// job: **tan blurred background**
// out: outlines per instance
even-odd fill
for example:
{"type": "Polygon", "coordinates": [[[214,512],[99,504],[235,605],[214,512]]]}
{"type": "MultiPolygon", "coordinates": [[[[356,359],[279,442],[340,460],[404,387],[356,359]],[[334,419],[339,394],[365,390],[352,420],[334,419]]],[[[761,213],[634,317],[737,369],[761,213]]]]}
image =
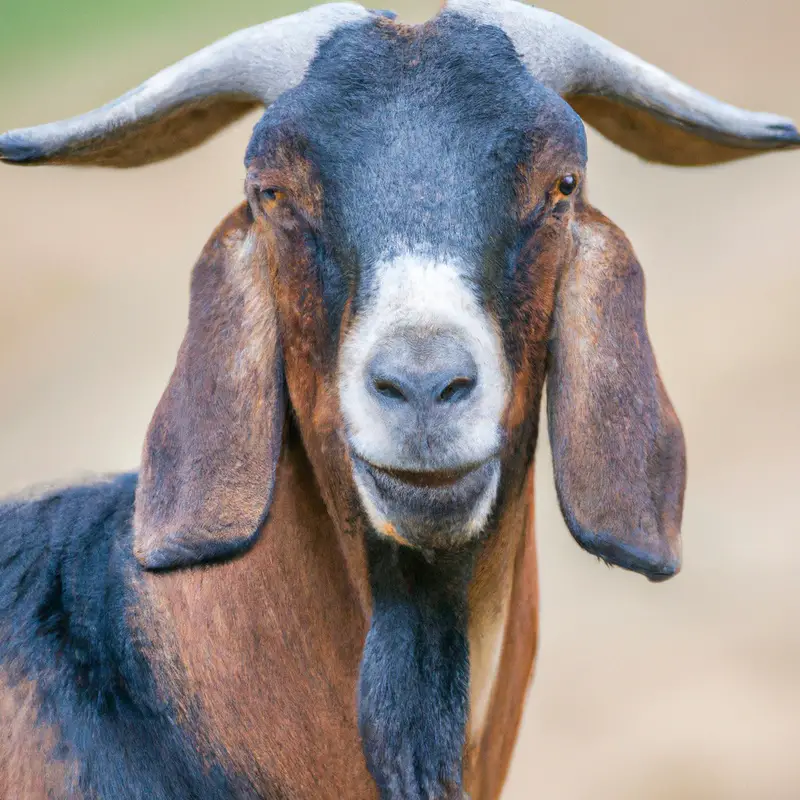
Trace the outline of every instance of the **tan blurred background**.
{"type": "MultiPolygon", "coordinates": [[[[603,566],[574,545],[557,511],[545,441],[540,448],[537,488],[541,582],[542,639],[537,671],[505,798],[547,800],[800,800],[800,512],[800,153],[766,156],[719,168],[691,171],[649,166],[590,134],[591,199],[629,233],[647,273],[649,325],[665,380],[685,427],[689,455],[684,572],[664,586],[603,566]]],[[[190,267],[213,226],[242,197],[242,160],[252,117],[195,152],[167,163],[135,171],[0,168],[0,493],[28,485],[135,466],[151,411],[167,381],[185,324],[190,267]]],[[[38,123],[86,110],[116,96],[186,53],[232,30],[301,7],[297,0],[201,2],[186,0],[0,0],[0,129],[38,123]]],[[[795,0],[552,0],[549,6],[728,102],[800,118],[800,4],[795,0]]],[[[439,4],[419,1],[393,4],[408,21],[426,18],[439,4]]]]}

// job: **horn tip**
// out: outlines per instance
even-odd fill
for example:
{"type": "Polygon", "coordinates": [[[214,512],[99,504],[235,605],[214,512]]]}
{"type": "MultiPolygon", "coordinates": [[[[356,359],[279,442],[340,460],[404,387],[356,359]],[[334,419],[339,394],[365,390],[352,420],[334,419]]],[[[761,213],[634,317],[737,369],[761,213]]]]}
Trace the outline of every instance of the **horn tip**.
{"type": "Polygon", "coordinates": [[[0,161],[12,164],[29,164],[44,160],[46,153],[43,148],[24,135],[13,132],[0,135],[0,161]]]}
{"type": "Polygon", "coordinates": [[[778,148],[800,146],[800,132],[795,124],[790,118],[768,113],[753,114],[753,127],[743,138],[750,138],[756,146],[778,148]]]}
{"type": "Polygon", "coordinates": [[[781,119],[768,126],[768,130],[774,139],[789,146],[795,146],[800,145],[800,132],[792,121],[788,119],[781,119]]]}

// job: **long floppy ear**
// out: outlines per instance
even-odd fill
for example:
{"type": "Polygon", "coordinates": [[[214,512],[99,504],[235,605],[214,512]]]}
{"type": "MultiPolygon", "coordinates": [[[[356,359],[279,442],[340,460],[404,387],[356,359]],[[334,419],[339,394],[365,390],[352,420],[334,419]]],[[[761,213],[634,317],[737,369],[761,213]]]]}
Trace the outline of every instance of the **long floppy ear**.
{"type": "Polygon", "coordinates": [[[269,509],[281,446],[286,398],[274,306],[256,243],[249,210],[244,203],[216,229],[193,270],[188,327],[173,374],[150,423],[145,442],[134,514],[134,552],[141,565],[153,569],[188,566],[233,555],[248,547],[255,539],[269,509]]]}
{"type": "Polygon", "coordinates": [[[662,384],[647,333],[644,314],[644,276],[630,244],[620,229],[593,208],[581,212],[575,225],[576,257],[562,278],[557,298],[548,374],[548,415],[557,491],[562,511],[571,533],[584,549],[615,565],[645,574],[653,580],[667,579],[680,569],[680,530],[685,482],[685,448],[681,426],[662,384]]]}
{"type": "Polygon", "coordinates": [[[238,31],[172,65],[107,105],[70,119],[0,134],[0,160],[15,164],[57,164],[134,167],[166,159],[198,145],[257,105],[269,105],[283,92],[300,83],[320,44],[340,26],[370,20],[371,12],[354,3],[331,3],[238,31]]]}
{"type": "Polygon", "coordinates": [[[482,24],[496,25],[505,32],[532,76],[568,101],[584,120],[613,142],[647,160],[675,165],[706,165],[744,157],[766,151],[800,146],[800,135],[791,120],[772,114],[747,111],[720,101],[693,88],[658,68],[586,29],[556,14],[512,0],[447,0],[446,9],[469,17],[482,24]]]}

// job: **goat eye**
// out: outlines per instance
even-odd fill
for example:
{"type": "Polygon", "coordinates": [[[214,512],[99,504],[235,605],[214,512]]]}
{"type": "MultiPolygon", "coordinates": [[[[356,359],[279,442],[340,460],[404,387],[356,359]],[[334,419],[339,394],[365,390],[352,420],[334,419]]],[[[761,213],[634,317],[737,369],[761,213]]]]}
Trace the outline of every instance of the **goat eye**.
{"type": "Polygon", "coordinates": [[[260,189],[260,195],[262,200],[271,203],[276,201],[280,197],[280,192],[277,188],[273,187],[268,187],[260,189]]]}
{"type": "Polygon", "coordinates": [[[569,195],[573,192],[577,185],[577,180],[575,176],[569,173],[568,175],[564,176],[559,183],[558,188],[559,192],[564,195],[569,195]]]}

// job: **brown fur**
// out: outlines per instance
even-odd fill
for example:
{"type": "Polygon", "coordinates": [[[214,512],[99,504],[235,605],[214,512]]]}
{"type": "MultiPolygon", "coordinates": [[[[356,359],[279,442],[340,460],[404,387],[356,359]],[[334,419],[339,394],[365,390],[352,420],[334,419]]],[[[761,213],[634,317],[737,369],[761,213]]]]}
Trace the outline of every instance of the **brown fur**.
{"type": "MultiPolygon", "coordinates": [[[[267,263],[279,322],[284,359],[285,378],[295,417],[315,473],[318,488],[340,537],[341,546],[363,611],[368,612],[371,603],[367,580],[366,560],[361,541],[363,523],[358,512],[358,501],[351,477],[349,458],[340,435],[343,425],[338,403],[337,374],[337,353],[331,343],[330,330],[316,270],[301,240],[305,226],[320,226],[323,202],[322,190],[313,165],[290,144],[279,143],[268,165],[256,164],[248,178],[248,192],[252,194],[252,185],[292,186],[291,211],[285,206],[267,210],[256,221],[260,244],[260,256],[267,263]]],[[[339,339],[347,333],[349,312],[346,308],[339,339]]]]}
{"type": "MultiPolygon", "coordinates": [[[[299,429],[284,443],[270,517],[248,556],[206,569],[147,576],[144,600],[163,641],[155,655],[156,667],[181,707],[200,709],[199,747],[255,781],[277,780],[290,797],[374,797],[374,786],[366,769],[357,732],[355,694],[361,649],[368,625],[370,597],[364,557],[363,533],[346,457],[338,432],[340,422],[335,390],[335,354],[327,352],[327,322],[315,274],[295,239],[300,231],[279,206],[286,200],[280,196],[255,223],[259,243],[256,257],[267,262],[285,358],[285,373],[299,429]]],[[[475,653],[499,637],[503,646],[499,659],[476,658],[471,679],[487,702],[470,722],[465,757],[465,786],[475,800],[498,798],[509,766],[533,665],[537,636],[537,590],[533,514],[533,453],[522,453],[523,479],[505,490],[498,527],[481,552],[469,593],[471,647],[475,653]]],[[[529,252],[523,253],[516,286],[519,299],[509,333],[518,348],[513,390],[506,421],[510,452],[534,437],[554,310],[576,296],[573,326],[600,324],[592,333],[596,346],[608,328],[601,305],[591,313],[585,310],[597,297],[615,297],[614,277],[630,270],[628,242],[599,214],[577,197],[545,222],[529,252]],[[611,236],[601,250],[586,249],[587,234],[611,236]],[[562,274],[563,267],[577,255],[575,265],[562,274]]],[[[294,202],[300,202],[309,225],[321,202],[309,170],[294,184],[294,202]]],[[[579,370],[565,350],[557,369],[579,370]]],[[[257,178],[282,187],[287,180],[274,173],[257,178]]],[[[556,185],[560,173],[554,158],[548,184],[556,185]]],[[[533,179],[520,191],[542,192],[533,179]]],[[[552,206],[564,198],[551,196],[552,206]]]]}
{"type": "Polygon", "coordinates": [[[272,296],[258,259],[247,206],[242,205],[221,224],[204,250],[193,272],[189,327],[173,374],[149,427],[142,458],[135,516],[135,556],[147,567],[168,567],[200,560],[204,548],[216,553],[228,543],[232,548],[253,536],[269,502],[282,432],[284,397],[272,296]]]}
{"type": "MultiPolygon", "coordinates": [[[[147,628],[160,631],[152,655],[156,672],[180,707],[199,707],[202,726],[196,733],[199,747],[265,788],[277,782],[289,797],[373,798],[376,790],[364,762],[356,726],[355,688],[361,651],[368,624],[358,596],[369,592],[365,577],[349,572],[336,528],[313,490],[314,478],[299,442],[293,434],[282,455],[270,518],[248,556],[205,569],[146,574],[141,606],[148,608],[147,628]]],[[[497,673],[487,676],[492,690],[481,737],[468,742],[465,786],[474,800],[497,797],[507,771],[532,667],[536,636],[535,568],[531,471],[525,490],[508,508],[495,535],[480,555],[469,597],[471,638],[501,611],[497,601],[506,589],[509,599],[504,624],[503,649],[497,673]]]]}
{"type": "MultiPolygon", "coordinates": [[[[147,575],[143,601],[149,604],[162,637],[173,639],[187,683],[171,687],[171,694],[184,696],[182,705],[198,705],[204,726],[200,736],[221,760],[265,788],[277,782],[290,798],[373,798],[376,792],[365,765],[356,726],[355,684],[367,625],[333,524],[313,489],[314,479],[299,441],[293,434],[283,450],[271,514],[260,537],[246,557],[203,569],[147,575]]],[[[170,672],[170,662],[158,661],[157,673],[170,672]]]]}
{"type": "MultiPolygon", "coordinates": [[[[147,575],[142,604],[149,608],[147,626],[159,630],[159,648],[152,653],[156,668],[180,708],[199,708],[198,745],[264,790],[276,781],[288,797],[374,797],[375,787],[366,769],[356,725],[355,689],[370,603],[362,532],[349,504],[356,502],[343,485],[348,467],[338,435],[338,411],[327,323],[313,266],[303,261],[302,224],[316,224],[321,210],[321,196],[310,165],[292,151],[280,146],[270,167],[250,174],[247,190],[257,214],[250,225],[246,209],[239,209],[215,234],[223,246],[210,245],[197,267],[195,290],[206,258],[214,257],[222,266],[238,265],[238,280],[252,285],[258,264],[267,267],[254,288],[253,314],[260,327],[260,378],[246,372],[245,380],[231,387],[241,405],[269,416],[276,404],[253,402],[265,388],[274,395],[272,343],[280,336],[283,370],[303,443],[294,427],[283,447],[269,516],[247,556],[206,569],[147,575]],[[277,199],[264,203],[258,199],[257,188],[279,188],[277,199]],[[312,472],[305,453],[309,454],[316,469],[312,472]]],[[[263,469],[264,451],[249,454],[247,441],[232,440],[214,470],[197,477],[198,491],[214,494],[214,483],[201,486],[229,463],[249,475],[252,457],[263,469]]],[[[228,492],[219,499],[230,508],[244,511],[248,522],[262,510],[266,493],[254,485],[253,502],[242,504],[243,496],[228,492]]],[[[233,317],[230,343],[234,350],[253,346],[244,314],[233,317]]],[[[178,424],[177,412],[163,402],[156,414],[167,427],[178,424]]],[[[209,325],[193,327],[191,319],[184,348],[191,350],[193,338],[209,335],[209,325]]],[[[194,362],[195,374],[213,371],[214,364],[194,362]]],[[[224,285],[220,305],[224,311],[226,295],[236,296],[233,286],[224,285]]],[[[154,490],[146,483],[140,497],[154,490]]]]}
{"type": "Polygon", "coordinates": [[[537,234],[521,253],[514,293],[515,316],[511,321],[511,337],[515,343],[518,354],[515,372],[513,397],[507,412],[506,427],[509,432],[530,420],[539,404],[538,397],[544,382],[547,348],[557,285],[563,266],[571,258],[573,245],[571,227],[575,205],[580,202],[581,190],[577,191],[558,214],[553,213],[555,206],[565,198],[556,189],[563,175],[582,172],[569,153],[565,153],[555,142],[538,146],[534,161],[521,165],[517,179],[517,211],[519,222],[523,223],[544,198],[546,207],[543,222],[537,234]]]}
{"type": "Polygon", "coordinates": [[[491,570],[510,583],[511,588],[500,662],[495,678],[489,711],[480,742],[471,759],[468,786],[472,800],[495,800],[499,798],[507,775],[524,707],[525,697],[532,677],[538,640],[538,574],[534,528],[533,468],[530,469],[525,493],[516,505],[513,524],[509,526],[509,544],[514,546],[509,563],[500,571],[491,570]]]}
{"type": "Polygon", "coordinates": [[[427,36],[433,27],[430,23],[416,24],[405,23],[395,19],[390,19],[386,17],[378,17],[375,22],[375,26],[389,38],[410,41],[419,40],[427,36]]]}
{"type": "Polygon", "coordinates": [[[508,770],[533,666],[538,626],[537,571],[534,535],[533,500],[533,470],[531,466],[524,491],[510,503],[504,514],[497,532],[480,554],[469,593],[471,643],[480,635],[484,626],[497,624],[497,618],[502,616],[502,649],[494,671],[489,675],[477,675],[472,671],[469,679],[487,682],[491,695],[481,727],[477,731],[471,726],[465,758],[465,787],[473,800],[493,800],[499,796],[508,770]]]}
{"type": "MultiPolygon", "coordinates": [[[[182,566],[192,569],[131,575],[140,602],[128,611],[135,642],[144,646],[162,692],[205,760],[248,779],[265,795],[276,788],[286,798],[374,798],[377,792],[365,764],[357,728],[356,686],[371,602],[364,547],[365,528],[343,439],[336,376],[338,354],[317,273],[302,240],[308,229],[322,224],[323,193],[312,162],[288,139],[252,165],[247,182],[249,205],[235,210],[213,235],[194,270],[189,326],[176,367],[148,430],[136,502],[133,549],[141,565],[154,569],[182,566]],[[284,426],[288,392],[293,417],[284,426]]],[[[545,372],[550,369],[550,420],[559,497],[571,528],[670,565],[677,563],[685,471],[681,428],[659,377],[645,328],[642,272],[623,233],[584,202],[581,189],[567,199],[556,189],[563,174],[581,172],[564,143],[536,142],[534,162],[519,169],[517,207],[520,224],[546,200],[547,214],[523,250],[513,278],[511,311],[489,309],[502,329],[514,378],[504,418],[503,479],[492,533],[482,545],[467,596],[474,696],[464,757],[465,785],[473,800],[498,799],[507,773],[535,657],[538,629],[537,573],[533,521],[533,459],[545,372]]],[[[201,142],[254,106],[250,100],[230,97],[193,103],[112,132],[107,141],[70,144],[46,160],[132,167],[166,158],[201,142]]],[[[59,731],[38,724],[34,685],[0,680],[0,764],[0,795],[36,799],[74,792],[75,768],[52,759],[59,731]]],[[[706,164],[742,157],[754,150],[701,138],[684,126],[611,98],[572,97],[572,107],[603,134],[644,158],[675,164],[706,164]]],[[[377,16],[373,23],[383,35],[412,42],[404,69],[414,70],[437,25],[407,26],[377,16]]],[[[381,532],[400,548],[408,544],[389,523],[381,532]]],[[[340,326],[339,343],[350,327],[349,305],[340,326]]]]}
{"type": "Polygon", "coordinates": [[[685,454],[682,430],[659,377],[644,318],[644,282],[641,268],[624,233],[599,212],[589,207],[582,209],[575,221],[576,255],[561,283],[556,311],[549,379],[548,405],[556,482],[560,501],[573,534],[603,537],[597,554],[617,562],[612,553],[636,553],[636,558],[651,561],[654,572],[670,574],[680,565],[680,527],[685,481],[685,454]]]}
{"type": "Polygon", "coordinates": [[[47,800],[53,797],[68,797],[80,800],[76,785],[76,773],[73,766],[54,757],[54,747],[59,739],[58,732],[49,726],[39,723],[38,716],[36,685],[26,681],[20,681],[13,684],[6,680],[6,676],[0,675],[0,797],[4,800],[47,800]]]}
{"type": "Polygon", "coordinates": [[[563,198],[556,189],[563,174],[582,171],[556,143],[545,143],[537,148],[535,160],[520,167],[517,183],[517,211],[521,223],[545,199],[547,212],[537,233],[521,254],[515,276],[513,314],[503,330],[512,354],[513,377],[511,395],[503,421],[507,439],[505,461],[507,487],[498,529],[481,552],[469,593],[471,646],[492,626],[502,625],[501,653],[495,662],[489,664],[491,674],[470,676],[486,685],[491,697],[480,721],[472,719],[465,761],[465,785],[473,800],[492,800],[499,797],[508,769],[536,653],[538,622],[537,572],[533,517],[533,447],[537,437],[539,409],[545,377],[548,344],[559,279],[575,248],[570,227],[582,192],[577,192],[557,215],[551,212],[563,198]]]}
{"type": "MultiPolygon", "coordinates": [[[[166,695],[177,705],[203,756],[247,777],[264,792],[277,784],[287,797],[375,798],[375,786],[367,770],[357,729],[356,686],[371,600],[364,548],[365,530],[343,440],[337,389],[337,342],[332,339],[317,271],[301,240],[307,228],[321,224],[323,199],[315,171],[300,149],[284,142],[248,174],[247,190],[253,214],[242,206],[217,230],[195,269],[189,328],[175,372],[149,430],[136,513],[136,552],[144,563],[180,530],[183,549],[216,538],[256,536],[247,555],[207,567],[146,575],[140,580],[141,602],[132,622],[151,635],[150,659],[166,695]],[[294,412],[281,440],[284,379],[294,412]],[[209,385],[226,401],[209,407],[209,385]],[[265,499],[272,497],[269,516],[260,523],[265,499]]],[[[480,702],[472,709],[465,752],[465,786],[475,800],[498,798],[509,764],[536,652],[538,605],[533,517],[533,449],[553,323],[583,329],[596,347],[609,334],[624,343],[603,310],[620,295],[614,277],[631,269],[628,244],[602,216],[585,205],[580,190],[567,200],[556,190],[561,176],[575,168],[558,148],[539,147],[536,163],[520,171],[518,209],[521,220],[546,196],[549,212],[521,256],[515,279],[512,317],[502,322],[513,365],[512,393],[505,417],[504,482],[495,532],[483,545],[468,593],[470,646],[475,659],[471,679],[480,702]],[[588,235],[610,236],[603,249],[587,248],[588,235]],[[498,658],[490,652],[502,641],[498,658]]],[[[556,337],[553,370],[584,375],[570,350],[556,337]]],[[[632,313],[642,313],[635,285],[627,303],[632,313]]],[[[339,342],[350,326],[349,304],[340,325],[339,342]]],[[[671,411],[659,382],[664,420],[671,411]]],[[[641,334],[632,345],[647,345],[641,334]]]]}
{"type": "MultiPolygon", "coordinates": [[[[258,782],[278,781],[290,797],[374,797],[374,785],[366,770],[356,726],[355,685],[371,604],[361,528],[346,455],[338,435],[340,423],[335,387],[335,355],[326,351],[327,325],[313,266],[302,262],[303,248],[298,246],[297,209],[307,224],[316,224],[322,201],[311,169],[289,151],[284,151],[277,167],[257,172],[249,178],[260,187],[291,188],[264,206],[251,227],[256,243],[250,259],[267,265],[280,330],[286,379],[304,446],[294,433],[284,445],[270,515],[248,556],[205,569],[146,575],[137,624],[159,633],[150,653],[157,673],[177,707],[201,709],[194,733],[201,751],[258,782]],[[295,205],[291,215],[283,205],[289,196],[295,205]],[[307,759],[308,752],[325,753],[325,758],[307,759]]],[[[509,672],[508,629],[534,609],[514,607],[519,591],[514,575],[528,515],[528,492],[513,494],[496,534],[484,548],[470,592],[471,638],[497,624],[506,643],[502,658],[474,680],[484,682],[489,698],[482,725],[469,742],[468,785],[489,786],[487,774],[504,775],[511,749],[501,749],[486,763],[488,732],[497,728],[497,672],[509,672]]],[[[544,376],[544,351],[549,313],[527,310],[519,322],[524,327],[533,316],[538,323],[518,333],[535,348],[524,347],[531,365],[518,374],[519,406],[538,398],[544,376]]],[[[240,209],[220,227],[197,267],[194,289],[209,258],[239,264],[247,222],[246,210],[240,209]]],[[[530,271],[525,275],[530,301],[551,304],[555,277],[550,264],[545,298],[531,290],[542,278],[530,271]]],[[[205,332],[191,323],[186,341],[205,332]]],[[[162,425],[175,424],[161,403],[162,425]]],[[[238,390],[256,393],[257,383],[249,382],[238,390]]],[[[252,273],[245,261],[240,278],[252,273]]],[[[344,336],[350,315],[346,312],[342,327],[344,336]]],[[[514,697],[521,709],[522,693],[514,697]]]]}
{"type": "MultiPolygon", "coordinates": [[[[293,188],[254,216],[241,206],[220,226],[204,251],[194,273],[189,327],[174,374],[149,430],[135,519],[136,552],[141,561],[171,544],[173,517],[182,525],[184,548],[229,536],[230,526],[257,533],[247,554],[205,567],[130,575],[140,595],[128,619],[136,641],[143,642],[163,697],[174,707],[204,761],[246,778],[265,795],[276,788],[288,798],[376,798],[376,788],[365,764],[357,724],[356,688],[371,600],[365,553],[365,532],[344,446],[335,385],[336,362],[316,274],[297,241],[303,224],[317,224],[322,200],[311,169],[286,162],[293,175],[258,174],[250,179],[293,188]],[[295,412],[284,431],[281,397],[284,375],[295,412]],[[282,206],[288,200],[301,204],[302,223],[282,206]],[[265,498],[272,497],[268,518],[260,522],[265,498]],[[220,407],[210,402],[216,391],[226,402],[220,407]]],[[[590,386],[600,356],[614,351],[624,365],[630,357],[641,367],[614,390],[600,390],[602,398],[635,392],[620,410],[600,408],[601,420],[630,412],[645,386],[665,437],[660,450],[665,455],[680,430],[657,375],[644,328],[640,269],[623,234],[577,195],[546,220],[522,255],[516,275],[514,314],[505,332],[514,355],[514,381],[506,419],[505,476],[495,530],[482,546],[468,594],[470,646],[474,659],[471,681],[480,700],[472,710],[464,756],[464,784],[474,800],[498,799],[508,769],[536,653],[538,601],[533,516],[533,450],[552,325],[555,321],[552,370],[577,387],[590,386]],[[559,332],[564,325],[580,333],[589,350],[575,350],[559,332]],[[490,652],[502,641],[498,658],[490,652]]],[[[0,718],[9,732],[0,756],[10,767],[4,778],[17,796],[37,800],[70,786],[74,770],[49,755],[58,733],[36,725],[32,686],[0,686],[0,718]]],[[[642,485],[637,474],[627,475],[635,492],[649,486],[670,542],[683,478],[662,457],[642,485]]],[[[625,439],[580,444],[581,458],[648,445],[635,416],[624,427],[625,439]]],[[[566,416],[571,437],[597,435],[578,393],[566,416]]],[[[556,184],[563,165],[555,158],[519,190],[533,193],[556,184]]],[[[579,514],[597,499],[569,473],[579,514]]],[[[341,337],[350,325],[350,306],[345,309],[341,337]]],[[[590,464],[592,475],[612,462],[590,464]]]]}

